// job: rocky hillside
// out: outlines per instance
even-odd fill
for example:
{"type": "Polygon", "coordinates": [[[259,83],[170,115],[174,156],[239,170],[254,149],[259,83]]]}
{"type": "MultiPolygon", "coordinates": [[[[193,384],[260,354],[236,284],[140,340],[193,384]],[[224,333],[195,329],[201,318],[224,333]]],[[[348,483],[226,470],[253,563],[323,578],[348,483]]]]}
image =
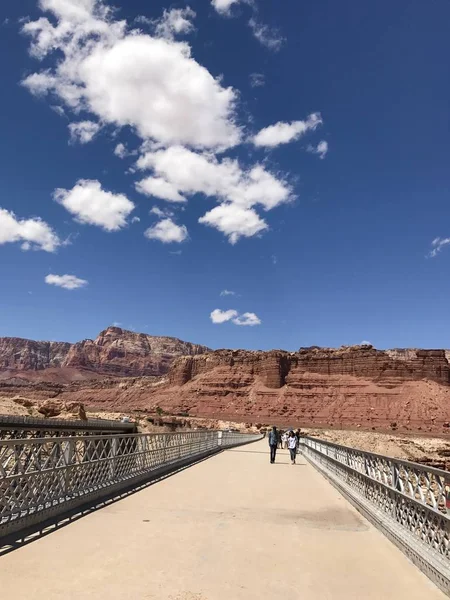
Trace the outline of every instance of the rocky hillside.
{"type": "Polygon", "coordinates": [[[413,431],[449,431],[450,415],[450,369],[444,351],[432,350],[383,351],[378,351],[368,345],[335,349],[310,348],[291,353],[281,351],[263,352],[221,350],[191,357],[187,356],[177,358],[165,379],[143,378],[110,379],[72,384],[61,391],[61,399],[67,402],[84,402],[87,406],[110,410],[162,410],[168,413],[251,422],[332,426],[338,427],[351,426],[373,429],[401,429],[413,431]]]}
{"type": "MultiPolygon", "coordinates": [[[[334,349],[312,347],[302,348],[298,352],[227,350],[209,351],[205,348],[170,338],[155,337],[124,331],[118,328],[108,328],[94,340],[89,340],[70,346],[63,360],[54,356],[60,365],[34,372],[35,378],[21,376],[31,371],[0,372],[0,395],[11,398],[18,395],[43,401],[47,398],[55,398],[64,403],[84,403],[88,409],[127,411],[133,410],[183,415],[248,422],[344,427],[360,427],[366,429],[393,429],[442,433],[450,431],[450,368],[447,351],[440,350],[401,349],[382,351],[367,345],[334,349]],[[44,383],[41,373],[48,375],[44,383]]],[[[27,364],[20,354],[14,357],[17,365],[27,364]]],[[[43,368],[45,360],[37,363],[43,368]]]]}
{"type": "Polygon", "coordinates": [[[0,338],[0,370],[15,370],[22,371],[29,370],[34,371],[54,367],[62,367],[72,344],[61,342],[36,341],[18,338],[0,338]]]}
{"type": "MultiPolygon", "coordinates": [[[[53,382],[59,373],[55,369],[60,369],[61,381],[66,380],[68,374],[77,380],[79,372],[90,372],[94,374],[124,376],[160,376],[166,374],[175,358],[185,355],[192,356],[208,351],[206,347],[181,341],[175,338],[154,336],[125,330],[117,327],[110,327],[100,333],[95,340],[85,340],[76,344],[34,341],[15,338],[0,338],[0,371],[7,372],[8,377],[19,374],[23,378],[36,380],[36,371],[49,371],[53,382]]],[[[5,380],[5,372],[1,378],[5,380]]],[[[42,373],[43,380],[46,374],[42,373]]]]}

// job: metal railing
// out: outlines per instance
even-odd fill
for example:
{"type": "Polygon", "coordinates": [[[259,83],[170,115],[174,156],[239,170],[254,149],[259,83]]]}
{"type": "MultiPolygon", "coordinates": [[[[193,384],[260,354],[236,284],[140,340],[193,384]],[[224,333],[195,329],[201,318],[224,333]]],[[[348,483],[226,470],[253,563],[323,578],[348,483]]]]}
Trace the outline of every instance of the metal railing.
{"type": "Polygon", "coordinates": [[[211,431],[157,434],[95,435],[85,436],[32,439],[0,440],[0,537],[20,530],[77,507],[83,504],[152,478],[223,449],[248,443],[261,439],[261,435],[211,431]]]}
{"type": "Polygon", "coordinates": [[[0,439],[31,438],[56,437],[78,435],[122,434],[129,434],[137,432],[136,422],[125,422],[101,419],[76,420],[68,419],[46,418],[34,418],[26,416],[20,416],[0,415],[0,439]]]}
{"type": "Polygon", "coordinates": [[[403,550],[415,564],[440,586],[450,596],[450,472],[424,466],[419,464],[338,445],[314,438],[302,437],[300,441],[300,448],[305,457],[327,477],[361,512],[403,550]]]}

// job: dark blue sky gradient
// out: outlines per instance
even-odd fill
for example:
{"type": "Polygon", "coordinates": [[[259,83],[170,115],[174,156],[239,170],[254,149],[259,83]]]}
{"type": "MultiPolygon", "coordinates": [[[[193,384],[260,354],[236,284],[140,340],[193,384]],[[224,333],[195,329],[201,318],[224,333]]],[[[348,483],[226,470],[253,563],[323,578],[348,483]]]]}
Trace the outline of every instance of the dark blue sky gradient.
{"type": "MultiPolygon", "coordinates": [[[[240,92],[240,119],[254,131],[278,121],[302,120],[311,112],[320,111],[325,123],[319,132],[266,153],[244,144],[226,154],[247,164],[266,159],[270,169],[289,174],[299,199],[264,214],[271,228],[259,238],[242,239],[232,247],[221,233],[196,222],[215,203],[197,195],[179,217],[189,230],[191,240],[181,245],[165,245],[145,239],[142,232],[155,221],[147,213],[152,206],[165,204],[139,195],[133,188],[134,176],[124,172],[133,160],[120,161],[111,151],[119,140],[138,145],[131,132],[107,128],[93,143],[82,146],[68,145],[67,121],[50,109],[48,101],[33,98],[18,82],[40,65],[27,54],[28,40],[19,34],[18,17],[39,15],[35,2],[6,0],[0,9],[0,20],[10,20],[0,28],[1,77],[0,114],[0,205],[23,218],[38,214],[63,237],[73,234],[73,243],[55,253],[23,252],[17,244],[0,245],[0,335],[73,341],[93,336],[114,321],[153,334],[175,336],[214,347],[279,348],[293,349],[310,345],[340,346],[368,340],[378,347],[449,347],[450,246],[434,258],[426,258],[434,237],[450,237],[449,103],[450,3],[446,0],[409,0],[366,2],[323,0],[258,0],[260,20],[279,28],[286,41],[278,54],[265,49],[252,36],[247,24],[250,7],[237,8],[234,19],[217,16],[207,0],[192,0],[189,4],[196,12],[196,33],[189,37],[195,59],[240,92]],[[105,189],[126,194],[136,205],[141,222],[114,234],[74,222],[64,208],[51,199],[54,188],[71,188],[79,178],[100,180],[105,189]],[[209,313],[216,308],[255,312],[263,322],[258,328],[211,324],[209,313]],[[44,276],[49,273],[71,273],[90,281],[87,288],[71,292],[44,284],[44,276]],[[305,151],[307,144],[327,139],[330,151],[323,161],[305,151]],[[251,89],[248,77],[253,71],[265,74],[266,86],[251,89]],[[237,291],[239,298],[219,298],[223,288],[237,291]]],[[[121,4],[120,17],[130,19],[140,14],[156,18],[168,3],[131,0],[121,4]]]]}

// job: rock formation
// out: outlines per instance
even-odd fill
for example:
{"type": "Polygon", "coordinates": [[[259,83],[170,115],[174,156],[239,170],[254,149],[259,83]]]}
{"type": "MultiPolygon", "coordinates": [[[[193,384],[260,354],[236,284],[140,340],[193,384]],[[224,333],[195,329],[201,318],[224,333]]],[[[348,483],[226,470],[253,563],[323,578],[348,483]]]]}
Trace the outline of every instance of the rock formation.
{"type": "MultiPolygon", "coordinates": [[[[374,429],[401,429],[448,432],[450,420],[450,368],[447,351],[411,349],[377,350],[369,345],[337,348],[300,348],[297,352],[228,350],[207,351],[205,347],[186,343],[173,338],[154,337],[110,327],[96,338],[70,346],[63,361],[56,352],[53,359],[61,364],[34,373],[38,375],[31,381],[27,371],[18,370],[6,378],[0,371],[0,396],[12,398],[18,395],[41,402],[48,398],[67,403],[84,403],[88,409],[127,411],[138,410],[153,413],[162,410],[171,415],[186,415],[234,421],[333,426],[353,426],[374,429]],[[41,373],[49,375],[47,379],[39,379],[41,373]],[[57,379],[65,373],[66,380],[57,379]]],[[[15,365],[28,365],[21,354],[15,365]]],[[[8,369],[15,355],[9,351],[8,369]]]]}
{"type": "Polygon", "coordinates": [[[61,342],[34,341],[18,338],[0,338],[0,370],[40,370],[52,367],[62,367],[72,344],[61,342]]]}
{"type": "Polygon", "coordinates": [[[75,344],[52,342],[42,342],[13,338],[0,338],[0,370],[18,374],[23,378],[37,379],[26,372],[41,371],[54,368],[62,369],[60,375],[69,374],[71,379],[78,379],[79,372],[90,372],[103,375],[132,376],[141,375],[161,376],[167,373],[174,359],[183,355],[195,355],[210,350],[206,347],[181,341],[175,338],[155,336],[127,331],[117,327],[110,327],[100,333],[95,340],[85,340],[75,344]]]}
{"type": "Polygon", "coordinates": [[[267,388],[278,389],[287,384],[291,387],[296,387],[296,380],[305,373],[315,373],[329,376],[333,375],[362,377],[377,381],[382,381],[388,384],[390,380],[410,380],[429,379],[448,386],[450,382],[450,367],[444,350],[406,350],[384,351],[378,350],[368,345],[343,347],[338,349],[320,348],[301,348],[298,352],[292,353],[281,351],[262,352],[237,350],[222,350],[193,357],[182,357],[175,361],[169,375],[171,384],[180,386],[185,384],[196,376],[214,369],[226,367],[231,372],[238,367],[253,375],[257,375],[267,388]]]}

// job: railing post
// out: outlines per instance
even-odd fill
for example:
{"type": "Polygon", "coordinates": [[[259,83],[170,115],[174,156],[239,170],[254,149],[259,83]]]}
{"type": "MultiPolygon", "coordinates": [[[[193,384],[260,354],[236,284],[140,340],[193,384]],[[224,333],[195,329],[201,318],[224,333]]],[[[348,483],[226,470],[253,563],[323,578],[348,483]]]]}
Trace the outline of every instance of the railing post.
{"type": "Polygon", "coordinates": [[[114,480],[116,473],[116,459],[118,451],[118,437],[115,436],[111,441],[110,460],[110,478],[114,480]]]}
{"type": "Polygon", "coordinates": [[[222,446],[223,437],[223,433],[222,431],[218,431],[217,444],[218,446],[222,446]]]}
{"type": "Polygon", "coordinates": [[[74,453],[74,440],[68,440],[64,449],[64,462],[66,466],[65,472],[64,485],[64,491],[66,495],[69,495],[71,491],[70,478],[72,470],[70,467],[72,465],[74,453]]]}

